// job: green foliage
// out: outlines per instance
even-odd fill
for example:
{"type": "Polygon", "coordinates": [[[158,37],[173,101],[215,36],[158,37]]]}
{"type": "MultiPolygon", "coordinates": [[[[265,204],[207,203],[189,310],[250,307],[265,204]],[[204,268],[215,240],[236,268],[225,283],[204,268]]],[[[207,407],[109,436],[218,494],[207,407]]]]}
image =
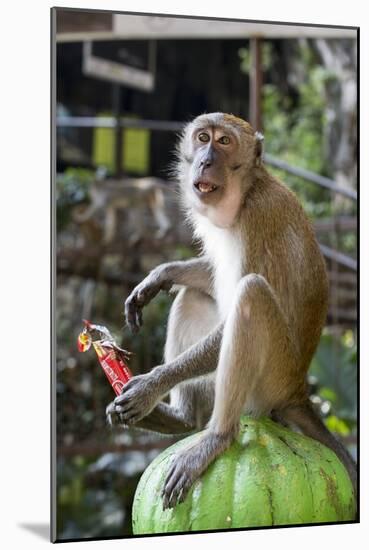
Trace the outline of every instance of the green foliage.
{"type": "MultiPolygon", "coordinates": [[[[261,62],[263,71],[269,70],[272,63],[272,43],[264,41],[262,46],[261,57],[261,62]]],[[[238,52],[239,56],[241,60],[240,68],[241,66],[241,71],[248,74],[251,70],[251,56],[249,48],[240,48],[238,52]]]]}
{"type": "MultiPolygon", "coordinates": [[[[326,104],[324,86],[326,79],[330,77],[328,71],[319,65],[308,47],[304,46],[299,46],[296,52],[297,61],[303,66],[304,79],[296,84],[297,99],[293,102],[291,97],[280,89],[267,75],[272,63],[272,43],[264,42],[262,52],[262,61],[265,74],[265,82],[262,89],[262,106],[263,118],[268,121],[264,132],[266,152],[294,166],[302,167],[322,175],[329,175],[325,159],[324,143],[325,119],[325,108],[326,104]]],[[[297,193],[307,212],[311,217],[322,217],[331,215],[330,192],[304,181],[300,178],[270,167],[271,172],[281,179],[297,193]]],[[[241,70],[248,73],[250,69],[250,61],[249,50],[241,49],[239,53],[241,60],[241,70]]]]}
{"type": "Polygon", "coordinates": [[[330,431],[337,433],[343,436],[346,436],[350,434],[350,427],[347,422],[341,419],[334,415],[330,415],[326,420],[326,424],[330,431]]]}
{"type": "MultiPolygon", "coordinates": [[[[290,111],[290,99],[283,96],[276,86],[272,84],[268,84],[263,87],[263,112],[268,124],[265,129],[265,135],[266,151],[294,166],[302,167],[322,175],[326,174],[327,169],[324,159],[324,143],[323,139],[325,122],[324,113],[324,76],[322,67],[317,66],[306,71],[306,81],[299,86],[298,104],[290,111]]],[[[305,182],[295,176],[274,169],[275,174],[283,179],[298,195],[309,215],[314,217],[327,216],[331,215],[330,193],[311,183],[305,182]]]]}
{"type": "Polygon", "coordinates": [[[96,474],[94,472],[94,464],[96,457],[87,459],[78,455],[73,458],[59,460],[58,469],[57,497],[58,511],[58,536],[60,540],[84,537],[89,538],[109,536],[120,536],[124,532],[130,532],[130,517],[124,510],[125,501],[131,502],[138,479],[137,475],[132,478],[125,478],[109,470],[96,474]]]}
{"type": "Polygon", "coordinates": [[[310,372],[318,378],[320,386],[318,393],[320,397],[329,401],[332,406],[332,414],[326,419],[327,425],[331,430],[344,436],[356,431],[357,375],[357,348],[354,335],[352,330],[347,330],[339,337],[327,332],[323,334],[317,351],[311,365],[310,372]]]}
{"type": "Polygon", "coordinates": [[[95,180],[95,173],[94,171],[82,168],[76,168],[68,167],[63,174],[58,175],[56,182],[57,231],[60,231],[67,226],[70,221],[71,212],[73,207],[79,204],[88,202],[88,191],[89,185],[95,180]]]}
{"type": "MultiPolygon", "coordinates": [[[[352,256],[356,256],[357,246],[357,237],[356,232],[351,231],[351,232],[347,231],[349,232],[346,232],[340,236],[340,245],[341,249],[347,252],[348,254],[352,256]]],[[[356,215],[356,211],[355,214],[353,215],[356,215]]]]}

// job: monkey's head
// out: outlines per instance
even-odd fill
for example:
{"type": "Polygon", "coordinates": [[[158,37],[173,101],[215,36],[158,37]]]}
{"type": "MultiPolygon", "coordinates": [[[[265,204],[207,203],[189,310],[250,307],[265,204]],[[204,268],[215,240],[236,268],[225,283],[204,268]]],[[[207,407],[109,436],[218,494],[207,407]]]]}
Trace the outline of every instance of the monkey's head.
{"type": "Polygon", "coordinates": [[[233,115],[221,113],[212,113],[199,116],[186,126],[178,147],[178,177],[182,194],[187,207],[207,217],[216,225],[220,227],[228,227],[232,226],[245,199],[247,192],[253,184],[253,178],[254,168],[260,164],[262,152],[262,136],[254,131],[249,123],[233,115]]]}

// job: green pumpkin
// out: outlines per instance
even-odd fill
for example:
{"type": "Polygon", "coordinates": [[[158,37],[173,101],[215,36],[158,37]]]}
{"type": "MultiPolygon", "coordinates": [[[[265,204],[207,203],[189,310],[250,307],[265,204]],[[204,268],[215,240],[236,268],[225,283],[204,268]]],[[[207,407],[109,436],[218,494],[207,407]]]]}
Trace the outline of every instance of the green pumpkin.
{"type": "Polygon", "coordinates": [[[345,468],[332,451],[316,441],[287,429],[266,418],[257,420],[243,416],[239,435],[231,447],[214,461],[200,479],[195,482],[184,502],[171,509],[163,511],[161,493],[173,454],[201,437],[201,433],[194,434],[169,447],[152,462],[141,477],[135,495],[132,514],[134,534],[181,532],[264,526],[349,521],[355,519],[355,500],[352,485],[345,468]]]}

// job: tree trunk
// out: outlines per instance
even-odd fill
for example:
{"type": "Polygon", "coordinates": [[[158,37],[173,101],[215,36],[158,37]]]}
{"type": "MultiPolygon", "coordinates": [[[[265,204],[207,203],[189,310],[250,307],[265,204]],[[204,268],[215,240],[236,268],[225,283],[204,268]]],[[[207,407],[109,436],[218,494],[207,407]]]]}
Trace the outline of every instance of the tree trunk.
{"type": "MultiPolygon", "coordinates": [[[[357,165],[357,50],[356,41],[348,39],[316,39],[314,44],[324,66],[330,73],[325,85],[327,100],[326,117],[327,121],[326,130],[326,151],[328,163],[332,171],[332,176],[339,186],[352,189],[356,189],[357,165]]],[[[351,205],[350,201],[337,196],[335,200],[336,205],[342,206],[346,203],[351,205]]]]}

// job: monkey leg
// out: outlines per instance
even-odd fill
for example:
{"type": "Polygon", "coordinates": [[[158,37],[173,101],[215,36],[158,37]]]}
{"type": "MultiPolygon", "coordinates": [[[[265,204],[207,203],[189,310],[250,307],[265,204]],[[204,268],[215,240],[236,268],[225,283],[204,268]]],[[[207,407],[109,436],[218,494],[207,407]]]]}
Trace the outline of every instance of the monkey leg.
{"type": "MultiPolygon", "coordinates": [[[[215,301],[208,295],[198,290],[185,287],[180,290],[174,301],[169,315],[164,357],[166,364],[171,363],[178,356],[211,332],[219,321],[219,317],[215,301]]],[[[214,400],[214,375],[205,375],[177,384],[170,392],[170,405],[184,414],[188,422],[195,425],[197,429],[203,428],[210,417],[214,400]]]]}
{"type": "Polygon", "coordinates": [[[304,388],[304,376],[298,372],[298,355],[293,343],[288,325],[272,289],[265,279],[259,275],[251,274],[244,277],[239,283],[233,304],[225,323],[222,342],[216,376],[214,409],[207,428],[200,440],[177,455],[174,459],[166,479],[162,495],[164,508],[172,507],[183,500],[193,483],[206,469],[211,462],[230,445],[238,430],[240,416],[244,411],[256,415],[270,413],[272,409],[277,409],[284,403],[297,403],[305,397],[304,388]]]}
{"type": "Polygon", "coordinates": [[[215,403],[209,428],[218,433],[238,432],[238,418],[244,412],[255,415],[270,414],[273,409],[277,410],[288,403],[293,404],[302,402],[306,397],[305,377],[300,367],[299,355],[291,329],[284,314],[279,305],[276,295],[263,276],[251,274],[244,277],[240,282],[225,326],[217,371],[215,393],[215,403]]]}

